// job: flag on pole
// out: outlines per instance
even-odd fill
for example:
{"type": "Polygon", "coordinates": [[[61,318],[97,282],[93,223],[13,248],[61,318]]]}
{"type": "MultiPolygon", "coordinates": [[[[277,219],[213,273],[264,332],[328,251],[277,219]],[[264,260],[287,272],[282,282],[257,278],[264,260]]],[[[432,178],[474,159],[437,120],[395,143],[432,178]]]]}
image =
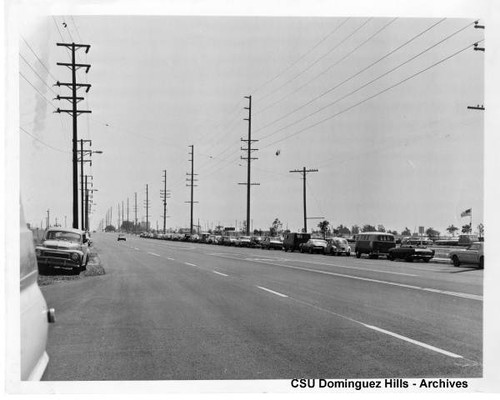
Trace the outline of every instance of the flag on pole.
{"type": "Polygon", "coordinates": [[[471,216],[472,213],[472,209],[470,209],[472,208],[468,209],[461,213],[461,217],[464,217],[471,216]]]}

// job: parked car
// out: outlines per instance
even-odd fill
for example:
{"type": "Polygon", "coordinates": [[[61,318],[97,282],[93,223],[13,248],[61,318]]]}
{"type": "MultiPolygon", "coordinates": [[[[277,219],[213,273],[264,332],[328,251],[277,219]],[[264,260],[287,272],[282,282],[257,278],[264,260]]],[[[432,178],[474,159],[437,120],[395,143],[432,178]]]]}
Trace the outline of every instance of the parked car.
{"type": "Polygon", "coordinates": [[[33,240],[32,232],[28,229],[24,220],[23,212],[21,207],[20,230],[20,356],[21,380],[37,381],[40,380],[49,362],[49,357],[46,350],[49,329],[48,324],[55,322],[55,310],[47,307],[46,301],[37,283],[38,277],[38,270],[33,240]]]}
{"type": "Polygon", "coordinates": [[[232,236],[224,236],[223,235],[221,244],[227,246],[235,246],[236,244],[236,237],[232,236]]]}
{"type": "Polygon", "coordinates": [[[483,270],[484,266],[484,242],[475,242],[465,249],[460,249],[454,250],[449,253],[449,256],[454,266],[458,267],[462,264],[474,264],[483,270]]]}
{"type": "Polygon", "coordinates": [[[370,258],[378,258],[379,255],[388,255],[390,249],[396,246],[394,235],[388,233],[380,232],[364,232],[357,235],[355,249],[356,257],[360,258],[362,254],[368,254],[370,258]]]}
{"type": "Polygon", "coordinates": [[[251,238],[248,236],[242,236],[237,239],[236,245],[240,247],[251,247],[251,238]]]}
{"type": "Polygon", "coordinates": [[[311,237],[312,236],[308,233],[298,233],[293,232],[289,233],[285,233],[283,243],[283,247],[285,251],[285,252],[290,251],[299,250],[302,243],[306,243],[311,237]]]}
{"type": "Polygon", "coordinates": [[[125,234],[118,234],[117,241],[126,241],[126,237],[125,234]]]}
{"type": "Polygon", "coordinates": [[[395,259],[403,259],[409,262],[413,262],[415,260],[423,260],[424,262],[428,262],[434,257],[435,251],[429,248],[421,242],[415,242],[415,240],[411,238],[406,238],[401,241],[401,246],[390,248],[387,257],[391,261],[395,259]]]}
{"type": "Polygon", "coordinates": [[[299,247],[301,253],[307,252],[311,254],[314,253],[324,253],[327,246],[327,241],[322,239],[310,239],[305,243],[301,243],[299,247]]]}
{"type": "Polygon", "coordinates": [[[325,249],[325,254],[336,255],[341,255],[343,254],[350,257],[351,249],[347,240],[347,239],[339,237],[334,237],[334,238],[327,240],[327,245],[325,249]]]}
{"type": "Polygon", "coordinates": [[[283,242],[280,237],[268,237],[270,236],[263,238],[261,245],[262,249],[264,249],[271,250],[269,249],[282,250],[283,248],[283,242]]]}
{"type": "Polygon", "coordinates": [[[263,239],[261,236],[252,236],[250,240],[251,240],[251,247],[256,248],[260,248],[262,247],[262,243],[263,239]]]}
{"type": "Polygon", "coordinates": [[[89,259],[89,246],[90,242],[85,232],[77,229],[69,229],[58,227],[48,229],[45,233],[42,244],[36,247],[36,255],[40,274],[46,274],[50,272],[65,271],[75,274],[79,274],[83,270],[85,270],[89,259]]]}

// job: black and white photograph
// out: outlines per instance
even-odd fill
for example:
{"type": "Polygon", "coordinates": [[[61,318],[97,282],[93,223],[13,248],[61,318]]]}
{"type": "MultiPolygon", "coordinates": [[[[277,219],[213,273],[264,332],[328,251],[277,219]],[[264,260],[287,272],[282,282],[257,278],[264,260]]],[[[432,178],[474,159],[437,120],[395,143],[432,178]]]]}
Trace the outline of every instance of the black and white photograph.
{"type": "Polygon", "coordinates": [[[8,0],[5,5],[4,194],[2,203],[5,271],[5,376],[7,393],[297,393],[487,393],[500,391],[497,309],[499,276],[496,249],[498,156],[497,89],[498,7],[493,1],[351,2],[290,1],[247,4],[225,1],[108,2],[41,0],[28,6],[24,1],[8,0]]]}

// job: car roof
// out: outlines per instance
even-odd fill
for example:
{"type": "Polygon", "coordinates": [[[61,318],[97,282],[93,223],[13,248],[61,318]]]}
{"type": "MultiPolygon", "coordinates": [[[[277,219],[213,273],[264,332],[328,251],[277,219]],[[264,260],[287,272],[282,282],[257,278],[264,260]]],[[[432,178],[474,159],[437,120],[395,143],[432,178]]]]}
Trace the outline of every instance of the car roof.
{"type": "Polygon", "coordinates": [[[59,231],[75,233],[80,234],[80,235],[85,234],[85,231],[79,230],[80,229],[71,228],[53,227],[46,230],[48,231],[45,232],[55,231],[59,231]]]}

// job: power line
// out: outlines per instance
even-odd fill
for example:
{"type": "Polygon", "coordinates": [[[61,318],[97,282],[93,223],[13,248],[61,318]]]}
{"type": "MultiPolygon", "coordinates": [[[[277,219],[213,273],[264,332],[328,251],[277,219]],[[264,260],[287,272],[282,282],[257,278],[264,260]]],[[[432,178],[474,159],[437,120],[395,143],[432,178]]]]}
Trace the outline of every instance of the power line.
{"type": "Polygon", "coordinates": [[[45,69],[51,77],[52,79],[56,81],[57,79],[51,73],[47,66],[45,64],[40,58],[30,45],[25,38],[21,36],[22,39],[37,59],[39,62],[45,69]]]}
{"type": "MultiPolygon", "coordinates": [[[[456,56],[460,54],[473,46],[472,44],[460,50],[422,70],[402,80],[379,92],[335,114],[321,120],[290,135],[284,138],[275,141],[264,147],[266,148],[277,143],[285,140],[297,135],[309,129],[319,125],[357,107],[362,104],[370,100],[379,96],[384,93],[397,87],[411,79],[412,79],[431,69],[456,56]]],[[[484,41],[483,39],[476,44],[484,41]]]]}
{"type": "Polygon", "coordinates": [[[275,76],[269,80],[265,82],[260,86],[253,92],[257,92],[267,85],[274,81],[279,77],[285,73],[298,63],[307,56],[313,51],[321,44],[332,35],[346,23],[350,18],[346,18],[343,22],[324,37],[309,50],[300,57],[294,62],[287,67],[275,76]]]}
{"type": "MultiPolygon", "coordinates": [[[[281,128],[262,138],[262,139],[266,139],[298,123],[303,121],[320,112],[356,93],[405,65],[419,57],[437,46],[448,40],[452,37],[456,35],[473,24],[468,24],[468,25],[449,35],[443,39],[427,48],[416,55],[401,63],[395,67],[366,83],[354,90],[334,101],[329,103],[304,117],[281,128]]],[[[330,92],[335,88],[331,88],[316,98],[321,97],[330,92]]],[[[304,107],[304,105],[295,110],[295,111],[304,107]]],[[[305,105],[311,104],[311,101],[305,105]]]]}
{"type": "Polygon", "coordinates": [[[55,109],[57,109],[53,103],[46,98],[44,94],[37,89],[22,73],[22,72],[19,71],[19,75],[34,89],[35,89],[38,94],[49,104],[55,109]]]}
{"type": "Polygon", "coordinates": [[[57,22],[54,16],[52,16],[52,18],[57,29],[57,31],[58,31],[62,41],[64,41],[63,35],[62,34],[60,30],[57,22]]]}
{"type": "Polygon", "coordinates": [[[69,151],[65,151],[63,150],[52,146],[39,139],[32,134],[27,131],[22,127],[19,128],[19,129],[32,138],[45,146],[53,150],[64,153],[70,153],[69,151]]]}
{"type": "Polygon", "coordinates": [[[362,24],[358,27],[350,34],[334,47],[317,59],[305,69],[300,72],[292,78],[287,81],[276,89],[268,94],[260,98],[261,101],[265,99],[293,81],[306,72],[324,58],[330,54],[334,51],[354,35],[361,29],[369,22],[374,18],[370,17],[362,24]]]}
{"type": "Polygon", "coordinates": [[[50,86],[45,82],[44,78],[42,78],[29,62],[26,59],[22,54],[18,54],[21,58],[27,65],[36,75],[45,86],[55,94],[57,95],[57,92],[50,86]]]}
{"type": "MultiPolygon", "coordinates": [[[[319,74],[315,76],[304,84],[297,88],[292,92],[284,96],[261,111],[260,113],[264,112],[271,108],[280,102],[287,97],[295,93],[303,88],[319,77],[323,75],[339,64],[351,55],[385,29],[390,25],[398,19],[394,18],[379,29],[367,39],[357,46],[338,61],[331,65],[326,69],[319,74]]],[[[258,132],[264,129],[285,118],[296,111],[295,110],[282,117],[256,130],[258,132]]],[[[311,103],[325,94],[322,94],[312,100],[301,107],[299,109],[311,103]]]]}

